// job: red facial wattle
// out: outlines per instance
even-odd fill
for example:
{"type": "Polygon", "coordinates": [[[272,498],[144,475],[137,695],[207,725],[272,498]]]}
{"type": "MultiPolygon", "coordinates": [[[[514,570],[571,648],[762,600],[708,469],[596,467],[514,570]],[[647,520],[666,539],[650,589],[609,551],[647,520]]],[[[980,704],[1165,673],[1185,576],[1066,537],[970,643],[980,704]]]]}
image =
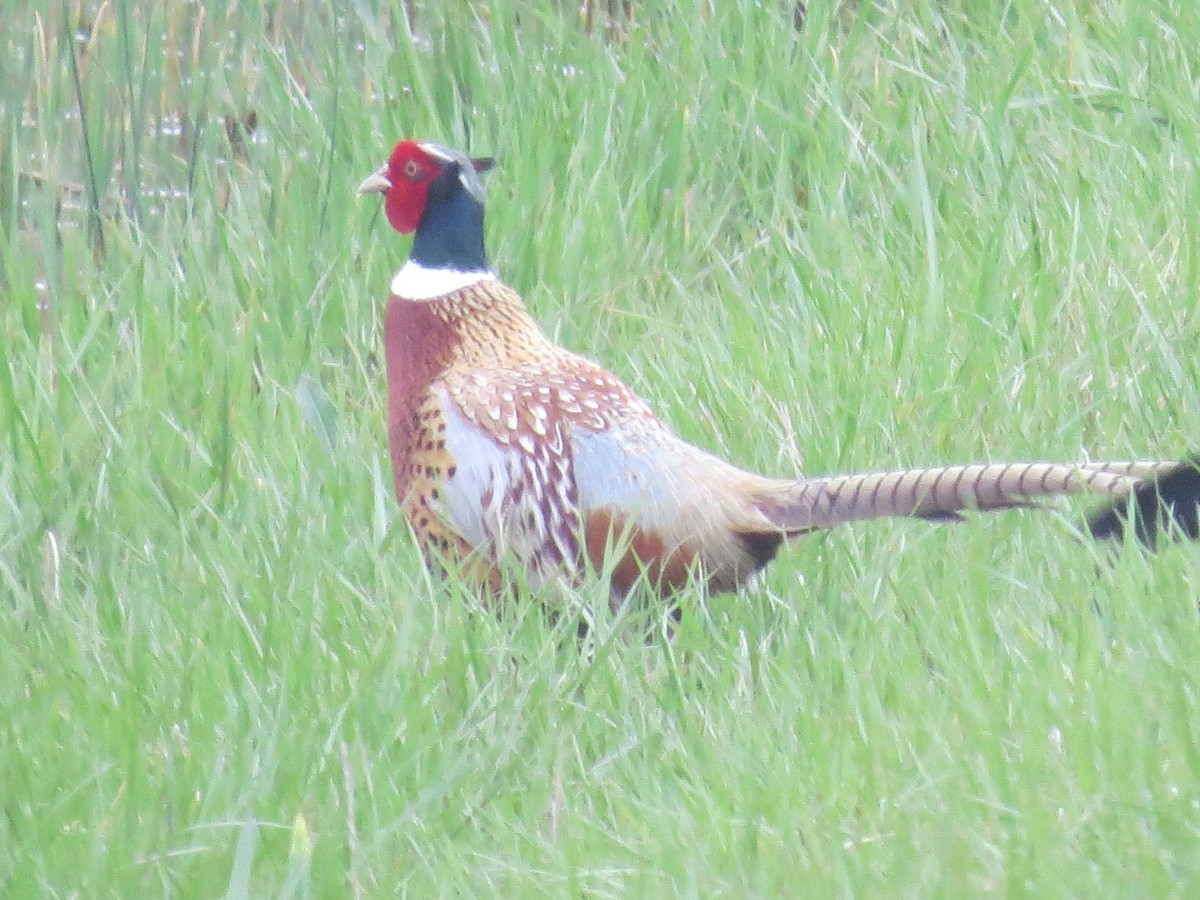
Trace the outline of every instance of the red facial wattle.
{"type": "Polygon", "coordinates": [[[392,187],[386,192],[385,211],[389,222],[399,233],[408,234],[415,231],[425,207],[428,184],[424,181],[415,183],[401,175],[392,179],[392,187]]]}
{"type": "Polygon", "coordinates": [[[390,223],[399,233],[408,234],[414,232],[424,211],[427,199],[429,180],[436,174],[436,167],[432,166],[428,157],[414,141],[404,141],[397,144],[390,158],[387,171],[391,186],[386,193],[385,212],[390,223]]]}

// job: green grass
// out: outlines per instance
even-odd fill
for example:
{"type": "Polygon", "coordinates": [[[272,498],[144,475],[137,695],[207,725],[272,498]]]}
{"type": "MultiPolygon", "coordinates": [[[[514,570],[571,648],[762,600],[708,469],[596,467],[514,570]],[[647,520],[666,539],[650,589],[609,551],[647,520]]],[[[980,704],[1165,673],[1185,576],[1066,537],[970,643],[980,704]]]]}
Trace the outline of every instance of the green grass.
{"type": "Polygon", "coordinates": [[[760,471],[816,473],[979,459],[1173,457],[1199,445],[1200,19],[1182,2],[813,3],[799,34],[788,2],[638,4],[634,21],[589,33],[575,3],[417,3],[353,4],[114,2],[81,25],[59,4],[0,3],[0,798],[0,895],[114,897],[913,895],[1192,896],[1200,884],[1200,580],[1197,548],[1108,556],[1078,540],[1079,511],[1008,514],[948,529],[907,521],[852,527],[798,542],[745,597],[690,598],[676,639],[642,644],[617,628],[589,661],[536,611],[496,621],[424,573],[389,489],[380,344],[382,298],[407,248],[354,188],[402,136],[425,136],[502,159],[489,179],[492,258],[552,334],[610,365],[686,437],[760,471]]]}

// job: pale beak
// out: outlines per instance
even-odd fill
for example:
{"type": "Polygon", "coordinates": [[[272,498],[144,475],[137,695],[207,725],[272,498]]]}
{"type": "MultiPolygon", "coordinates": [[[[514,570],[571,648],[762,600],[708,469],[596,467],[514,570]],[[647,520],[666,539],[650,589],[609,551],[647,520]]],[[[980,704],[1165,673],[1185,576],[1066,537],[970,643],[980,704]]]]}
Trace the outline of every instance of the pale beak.
{"type": "Polygon", "coordinates": [[[376,193],[386,193],[393,186],[387,176],[388,165],[385,165],[378,170],[370,175],[359,184],[357,191],[358,195],[375,192],[376,193]]]}

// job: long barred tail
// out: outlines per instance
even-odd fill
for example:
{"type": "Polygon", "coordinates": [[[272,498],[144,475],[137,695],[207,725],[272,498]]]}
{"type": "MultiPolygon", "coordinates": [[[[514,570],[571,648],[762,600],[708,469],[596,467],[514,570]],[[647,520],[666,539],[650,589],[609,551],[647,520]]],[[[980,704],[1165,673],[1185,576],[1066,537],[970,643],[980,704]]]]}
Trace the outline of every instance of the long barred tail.
{"type": "Polygon", "coordinates": [[[980,464],[813,478],[782,485],[759,498],[758,507],[779,529],[796,534],[849,522],[891,516],[913,516],[937,520],[957,519],[964,510],[984,511],[1029,506],[1042,498],[1066,494],[1097,493],[1113,498],[1111,505],[1093,517],[1091,531],[1098,537],[1118,536],[1128,518],[1132,496],[1138,533],[1148,544],[1169,518],[1185,531],[1195,538],[1197,507],[1200,502],[1200,481],[1195,462],[1134,462],[1069,464],[1043,463],[980,464]],[[1151,511],[1166,510],[1151,520],[1155,526],[1144,534],[1141,523],[1151,511]],[[1162,497],[1169,488],[1174,502],[1170,508],[1163,505],[1162,497]]]}

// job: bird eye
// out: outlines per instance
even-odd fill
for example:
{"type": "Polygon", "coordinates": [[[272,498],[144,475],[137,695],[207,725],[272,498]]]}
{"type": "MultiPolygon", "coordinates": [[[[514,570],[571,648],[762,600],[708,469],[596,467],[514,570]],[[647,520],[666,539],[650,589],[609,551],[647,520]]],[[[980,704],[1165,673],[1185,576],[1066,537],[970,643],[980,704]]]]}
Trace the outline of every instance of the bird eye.
{"type": "Polygon", "coordinates": [[[411,180],[417,180],[420,173],[420,168],[416,162],[412,160],[410,160],[405,163],[403,170],[404,175],[411,180]]]}

